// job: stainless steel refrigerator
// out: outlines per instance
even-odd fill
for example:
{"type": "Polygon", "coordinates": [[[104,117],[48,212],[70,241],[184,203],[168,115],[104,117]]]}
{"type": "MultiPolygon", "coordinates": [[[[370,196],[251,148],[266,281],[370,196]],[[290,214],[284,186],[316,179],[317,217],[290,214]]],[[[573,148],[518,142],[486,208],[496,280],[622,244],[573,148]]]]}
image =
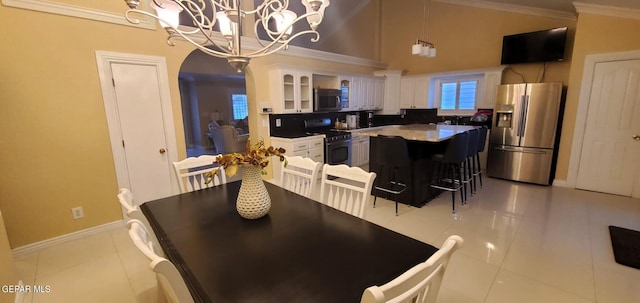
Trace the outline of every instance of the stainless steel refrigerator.
{"type": "Polygon", "coordinates": [[[489,142],[487,173],[490,177],[500,178],[524,182],[549,185],[556,145],[556,135],[558,124],[562,93],[562,82],[552,83],[531,83],[500,85],[498,90],[489,142]]]}

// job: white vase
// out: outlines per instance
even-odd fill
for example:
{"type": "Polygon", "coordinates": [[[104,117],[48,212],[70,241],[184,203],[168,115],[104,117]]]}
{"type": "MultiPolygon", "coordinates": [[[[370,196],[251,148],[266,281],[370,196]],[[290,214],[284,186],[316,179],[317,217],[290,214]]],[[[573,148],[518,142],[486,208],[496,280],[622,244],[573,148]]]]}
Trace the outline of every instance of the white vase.
{"type": "Polygon", "coordinates": [[[242,165],[243,171],[242,181],[237,200],[236,207],[237,211],[243,218],[250,219],[257,219],[266,215],[270,209],[271,205],[271,201],[267,190],[261,177],[260,168],[250,165],[242,165]]]}

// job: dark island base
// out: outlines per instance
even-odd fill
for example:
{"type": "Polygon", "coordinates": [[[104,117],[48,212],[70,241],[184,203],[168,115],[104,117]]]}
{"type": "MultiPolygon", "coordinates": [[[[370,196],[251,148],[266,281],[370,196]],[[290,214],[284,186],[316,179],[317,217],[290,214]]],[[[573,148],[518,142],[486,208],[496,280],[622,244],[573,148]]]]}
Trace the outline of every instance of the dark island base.
{"type": "MultiPolygon", "coordinates": [[[[396,196],[380,190],[373,189],[372,194],[378,197],[417,207],[421,207],[438,196],[442,191],[430,187],[432,177],[435,163],[429,159],[433,154],[442,153],[446,147],[446,142],[435,143],[420,141],[407,141],[411,163],[411,167],[398,169],[398,177],[401,183],[407,184],[407,189],[401,194],[396,196]]],[[[377,176],[374,182],[374,186],[388,183],[390,176],[390,172],[386,169],[381,172],[381,166],[377,158],[377,137],[373,136],[370,139],[370,153],[369,170],[376,173],[377,176]]]]}

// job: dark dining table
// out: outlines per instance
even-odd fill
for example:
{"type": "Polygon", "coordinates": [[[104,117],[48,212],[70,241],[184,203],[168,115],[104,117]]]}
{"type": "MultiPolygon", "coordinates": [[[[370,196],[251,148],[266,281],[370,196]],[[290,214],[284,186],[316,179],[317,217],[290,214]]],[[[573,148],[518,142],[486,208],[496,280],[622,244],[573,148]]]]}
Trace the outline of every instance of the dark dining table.
{"type": "Polygon", "coordinates": [[[168,259],[176,265],[196,302],[359,302],[363,292],[367,287],[386,283],[415,265],[426,260],[437,251],[435,247],[332,208],[269,183],[265,182],[272,204],[270,211],[265,217],[253,220],[244,219],[236,212],[235,203],[241,182],[237,181],[210,188],[151,201],[141,205],[141,209],[149,221],[168,259]]]}

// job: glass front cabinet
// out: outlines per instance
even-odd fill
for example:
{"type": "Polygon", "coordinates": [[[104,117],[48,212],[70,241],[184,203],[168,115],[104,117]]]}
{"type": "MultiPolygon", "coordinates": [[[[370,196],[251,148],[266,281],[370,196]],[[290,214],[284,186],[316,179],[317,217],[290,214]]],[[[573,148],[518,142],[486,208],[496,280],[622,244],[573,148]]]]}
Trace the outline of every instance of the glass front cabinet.
{"type": "Polygon", "coordinates": [[[301,70],[287,69],[275,69],[270,72],[270,76],[272,97],[272,104],[274,108],[274,113],[308,113],[313,111],[313,95],[312,76],[311,72],[301,70]]]}

